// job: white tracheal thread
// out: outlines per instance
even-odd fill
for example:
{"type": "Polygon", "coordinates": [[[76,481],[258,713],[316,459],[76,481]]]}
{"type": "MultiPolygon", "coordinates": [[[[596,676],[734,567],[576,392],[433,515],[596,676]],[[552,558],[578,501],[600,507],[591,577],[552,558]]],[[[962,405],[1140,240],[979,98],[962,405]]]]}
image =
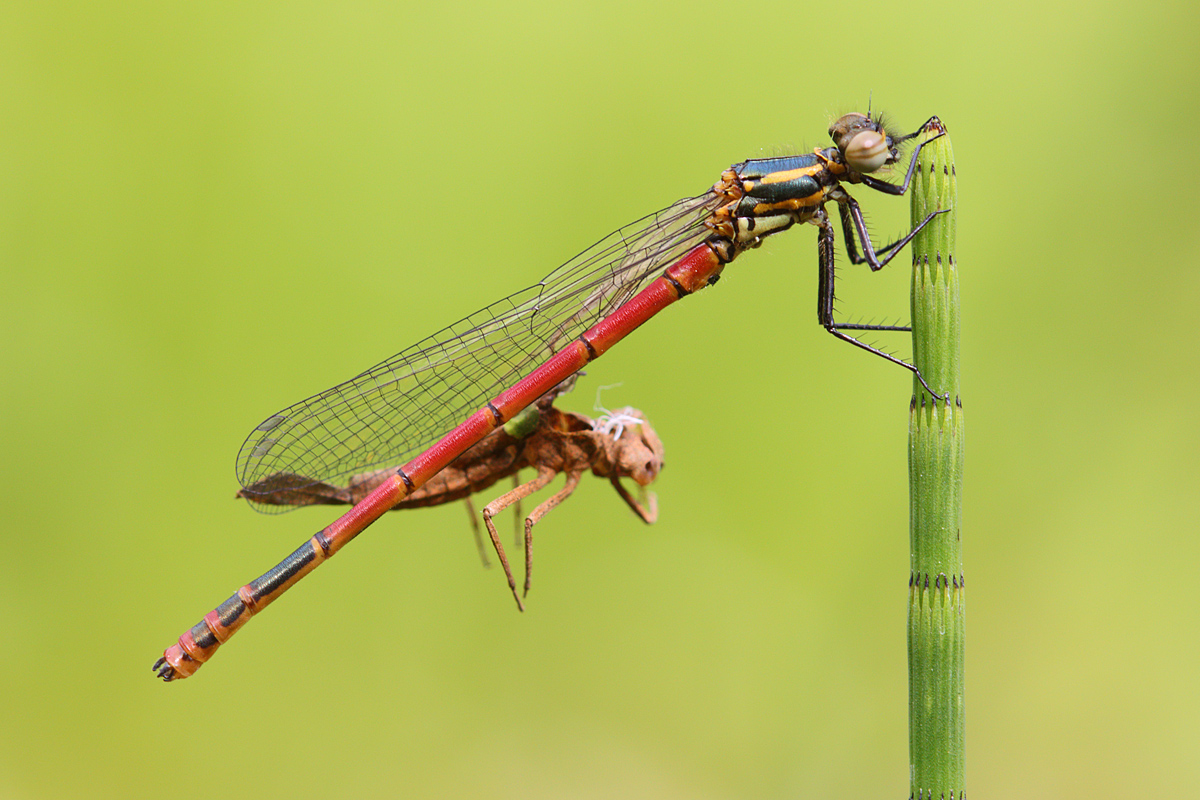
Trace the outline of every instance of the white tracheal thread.
{"type": "Polygon", "coordinates": [[[621,438],[626,426],[634,427],[642,424],[643,419],[628,412],[634,410],[628,407],[614,412],[603,407],[600,402],[600,395],[605,390],[623,385],[619,383],[598,387],[594,410],[603,413],[593,421],[592,426],[594,431],[607,435],[611,435],[615,441],[621,438]]]}

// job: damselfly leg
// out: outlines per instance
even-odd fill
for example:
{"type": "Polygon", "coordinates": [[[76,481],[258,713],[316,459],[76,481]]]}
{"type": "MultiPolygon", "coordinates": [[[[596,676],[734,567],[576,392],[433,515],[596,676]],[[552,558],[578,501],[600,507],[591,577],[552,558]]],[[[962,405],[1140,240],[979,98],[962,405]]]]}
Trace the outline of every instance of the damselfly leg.
{"type": "MultiPolygon", "coordinates": [[[[818,318],[824,328],[838,338],[910,370],[933,397],[941,399],[929,386],[915,366],[887,352],[846,333],[846,330],[910,332],[912,327],[855,323],[840,323],[833,320],[835,296],[834,230],[823,207],[813,218],[820,230],[818,241],[819,281],[818,298],[818,318]]],[[[848,259],[853,264],[867,264],[872,271],[879,271],[937,216],[949,210],[943,209],[930,213],[905,236],[883,247],[874,248],[859,203],[840,186],[828,193],[828,198],[837,202],[848,259]]],[[[945,131],[937,117],[933,117],[915,132],[892,140],[890,150],[893,159],[898,144],[913,138],[932,126],[940,132],[924,140],[913,151],[902,183],[894,184],[869,175],[861,175],[861,184],[890,195],[903,195],[908,189],[917,164],[920,151],[927,144],[945,135],[945,131]]],[[[835,130],[830,133],[837,138],[835,130]]]]}

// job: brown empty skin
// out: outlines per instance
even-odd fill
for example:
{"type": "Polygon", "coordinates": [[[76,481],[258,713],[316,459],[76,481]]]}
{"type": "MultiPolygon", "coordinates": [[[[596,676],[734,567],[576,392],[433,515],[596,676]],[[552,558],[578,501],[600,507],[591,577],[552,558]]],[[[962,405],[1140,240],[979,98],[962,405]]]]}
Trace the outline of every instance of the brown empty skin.
{"type": "MultiPolygon", "coordinates": [[[[568,476],[564,487],[532,511],[525,521],[525,593],[529,591],[532,562],[532,528],[548,512],[571,495],[585,471],[609,479],[617,492],[635,513],[648,524],[657,518],[656,498],[650,493],[648,509],[625,489],[619,479],[628,476],[644,488],[656,478],[663,465],[663,445],[640,411],[630,408],[618,410],[614,415],[629,415],[642,421],[638,424],[626,424],[618,437],[604,427],[596,431],[593,420],[581,414],[560,411],[552,404],[557,393],[550,393],[537,402],[538,420],[533,431],[519,438],[498,427],[392,509],[432,506],[466,498],[527,467],[536,468],[537,476],[488,504],[482,513],[491,539],[519,608],[524,608],[504,550],[492,520],[493,516],[548,485],[560,471],[568,476]]],[[[343,488],[288,473],[277,473],[249,487],[253,502],[276,505],[356,504],[396,470],[392,467],[353,476],[343,488]]]]}

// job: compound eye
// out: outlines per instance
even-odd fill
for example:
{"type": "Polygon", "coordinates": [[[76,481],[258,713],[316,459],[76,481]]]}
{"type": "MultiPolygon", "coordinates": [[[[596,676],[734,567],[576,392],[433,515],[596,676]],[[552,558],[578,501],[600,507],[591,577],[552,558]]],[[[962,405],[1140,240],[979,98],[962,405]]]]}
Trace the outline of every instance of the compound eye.
{"type": "Polygon", "coordinates": [[[871,173],[885,165],[891,155],[885,135],[881,131],[871,130],[864,130],[854,135],[844,150],[844,155],[851,168],[862,173],[871,173]]]}

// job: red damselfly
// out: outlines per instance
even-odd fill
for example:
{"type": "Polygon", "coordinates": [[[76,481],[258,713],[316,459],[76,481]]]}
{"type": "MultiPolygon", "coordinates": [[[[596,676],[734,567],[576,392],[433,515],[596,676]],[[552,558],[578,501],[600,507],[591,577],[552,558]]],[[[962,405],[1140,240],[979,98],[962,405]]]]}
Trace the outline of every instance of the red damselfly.
{"type": "Polygon", "coordinates": [[[236,463],[243,496],[270,510],[275,500],[317,484],[339,485],[367,472],[389,468],[376,486],[344,514],[267,573],[241,589],[168,648],[153,668],[165,680],[190,676],[246,621],[394,506],[413,494],[464,452],[674,301],[716,282],[723,268],[746,250],[800,222],[818,227],[818,321],[833,335],[913,371],[923,385],[919,372],[911,365],[850,335],[847,330],[908,330],[897,326],[849,325],[833,320],[835,232],[824,205],[837,202],[849,260],[877,271],[890,261],[938,212],[934,212],[898,241],[876,249],[869,236],[859,205],[842,185],[859,184],[895,196],[907,191],[921,147],[945,132],[936,116],[911,134],[893,137],[879,120],[856,112],[839,118],[828,130],[836,146],[799,155],[746,161],[725,171],[711,189],[700,196],[683,199],[606,237],[527,289],[487,307],[351,379],[272,415],[254,429],[243,445],[236,463]],[[899,145],[921,135],[899,185],[873,175],[899,162],[899,145]]]}

